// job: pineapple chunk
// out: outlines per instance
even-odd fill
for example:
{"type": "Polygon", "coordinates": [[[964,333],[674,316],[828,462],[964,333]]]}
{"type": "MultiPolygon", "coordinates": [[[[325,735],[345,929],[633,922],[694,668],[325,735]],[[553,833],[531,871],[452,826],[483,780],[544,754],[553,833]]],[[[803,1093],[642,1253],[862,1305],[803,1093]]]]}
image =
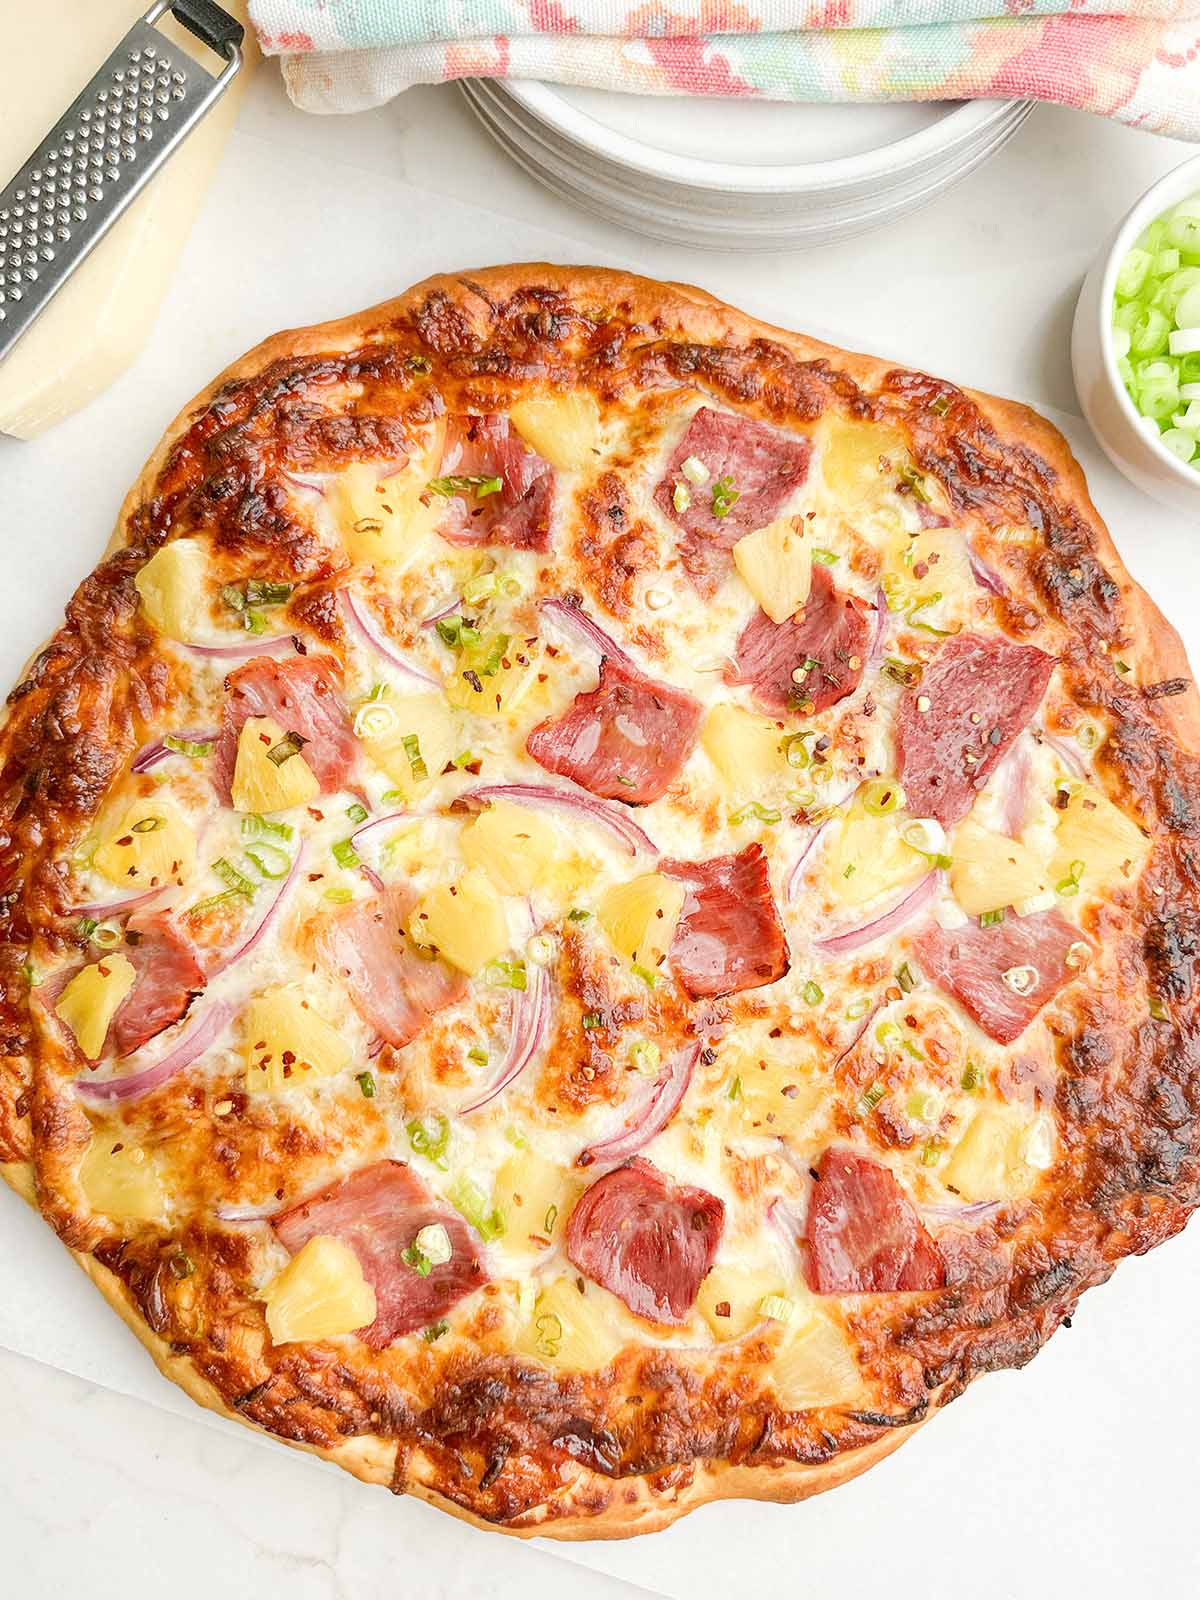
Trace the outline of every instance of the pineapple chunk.
{"type": "Polygon", "coordinates": [[[821,457],[823,475],[826,483],[844,510],[865,509],[879,505],[896,487],[901,469],[911,464],[906,438],[898,429],[883,424],[837,419],[831,425],[821,457]]]}
{"type": "Polygon", "coordinates": [[[465,827],[462,837],[462,852],[468,864],[482,869],[502,894],[525,895],[543,881],[557,854],[557,836],[555,828],[547,819],[528,808],[505,800],[497,800],[465,827]]]}
{"type": "Polygon", "coordinates": [[[1055,1144],[1054,1124],[1048,1115],[1019,1105],[997,1103],[983,1107],[972,1118],[943,1171],[941,1180],[966,1201],[1012,1200],[1029,1194],[1040,1173],[1053,1163],[1055,1144]]]}
{"type": "Polygon", "coordinates": [[[576,471],[592,465],[595,459],[600,425],[599,408],[593,395],[569,390],[564,394],[537,396],[520,402],[509,411],[510,423],[529,446],[559,471],[576,471]]]}
{"type": "Polygon", "coordinates": [[[180,537],[161,547],[136,574],[134,581],[146,616],[157,629],[168,637],[181,642],[194,639],[206,620],[206,602],[209,558],[205,545],[198,539],[180,537]]]}
{"type": "Polygon", "coordinates": [[[459,652],[447,683],[446,694],[451,704],[472,713],[494,719],[509,717],[518,711],[536,686],[543,659],[538,641],[500,631],[486,633],[478,643],[459,652]]]}
{"type": "Polygon", "coordinates": [[[781,747],[783,732],[775,721],[743,711],[733,704],[720,703],[708,712],[701,729],[701,741],[706,752],[727,782],[741,791],[752,788],[787,771],[781,747]]]}
{"type": "Polygon", "coordinates": [[[567,1220],[583,1186],[571,1172],[525,1148],[513,1154],[496,1175],[492,1201],[506,1219],[505,1248],[529,1254],[540,1254],[562,1237],[567,1220]]]}
{"type": "Polygon", "coordinates": [[[828,1111],[828,1089],[816,1075],[816,1063],[811,1059],[796,1059],[794,1042],[772,1039],[768,1022],[747,1022],[728,1035],[720,1047],[714,1073],[719,1072],[726,1091],[721,1106],[729,1133],[744,1137],[797,1138],[807,1135],[820,1113],[828,1111]]]}
{"type": "Polygon", "coordinates": [[[758,604],[774,623],[781,624],[789,620],[809,596],[811,584],[811,548],[802,538],[803,520],[798,518],[782,518],[741,538],[733,547],[733,558],[738,571],[758,604]]]}
{"type": "Polygon", "coordinates": [[[1050,881],[1055,884],[1070,879],[1092,892],[1134,881],[1147,861],[1151,846],[1134,822],[1095,787],[1085,784],[1071,794],[1066,809],[1060,813],[1056,829],[1056,851],[1049,869],[1050,881]]]}
{"type": "Polygon", "coordinates": [[[401,471],[380,479],[378,462],[353,463],[339,475],[333,504],[343,546],[352,561],[375,566],[406,567],[419,557],[435,561],[448,551],[434,532],[446,509],[445,500],[426,489],[442,453],[445,426],[440,421],[424,448],[415,451],[401,471]]]}
{"type": "Polygon", "coordinates": [[[449,762],[462,753],[466,741],[459,716],[449,706],[444,696],[437,691],[401,697],[387,697],[370,703],[370,712],[361,707],[356,723],[371,759],[378,764],[405,800],[413,800],[442,773],[449,762]]]}
{"type": "MultiPolygon", "coordinates": [[[[936,595],[949,599],[975,595],[977,591],[961,533],[953,528],[931,528],[913,532],[901,529],[889,538],[884,548],[884,565],[881,580],[891,610],[903,610],[933,602],[936,595]]],[[[935,614],[918,609],[915,620],[929,621],[935,614]]]]}
{"type": "Polygon", "coordinates": [[[614,885],[605,892],[598,906],[598,920],[615,948],[632,962],[652,971],[660,965],[670,948],[686,895],[682,885],[658,873],[647,873],[625,883],[614,885]]]}
{"type": "Polygon", "coordinates": [[[929,868],[925,858],[905,842],[901,831],[904,822],[912,819],[894,814],[875,817],[855,802],[837,827],[825,855],[827,879],[834,899],[847,908],[858,907],[913,884],[929,868]]]}
{"type": "Polygon", "coordinates": [[[124,812],[119,824],[94,853],[92,865],[110,881],[125,888],[149,888],[170,883],[183,883],[195,871],[196,841],[193,831],[174,805],[160,794],[133,802],[124,812]]]}
{"type": "Polygon", "coordinates": [[[713,1267],[703,1281],[697,1299],[697,1309],[709,1326],[715,1339],[720,1342],[738,1339],[765,1320],[760,1307],[764,1296],[787,1294],[779,1270],[767,1268],[752,1269],[718,1265],[713,1267]]]}
{"type": "Polygon", "coordinates": [[[250,1002],[243,1015],[243,1050],[248,1091],[275,1092],[301,1084],[313,1076],[326,1077],[335,1075],[348,1065],[353,1052],[350,1043],[312,1009],[300,990],[282,987],[265,991],[250,1002]]]}
{"type": "Polygon", "coordinates": [[[161,1217],[166,1209],[166,1191],[160,1167],[153,1154],[110,1135],[95,1134],[80,1166],[79,1179],[84,1196],[91,1209],[116,1219],[153,1221],[161,1217]]]}
{"type": "Polygon", "coordinates": [[[455,882],[436,886],[423,896],[410,917],[408,932],[417,944],[433,948],[450,963],[471,976],[503,954],[510,942],[504,907],[500,897],[487,875],[477,867],[471,867],[455,882]]]}
{"type": "Polygon", "coordinates": [[[135,968],[119,951],[85,967],[73,977],[63,990],[55,1005],[56,1014],[73,1034],[82,1053],[94,1062],[101,1054],[112,1017],[132,988],[136,977],[135,968]]]}
{"type": "Polygon", "coordinates": [[[370,1325],[378,1315],[375,1289],[365,1280],[359,1260],[351,1249],[335,1237],[319,1235],[309,1240],[284,1268],[264,1288],[260,1297],[265,1302],[267,1327],[273,1344],[277,1345],[304,1340],[318,1340],[345,1334],[370,1325]]]}
{"type": "Polygon", "coordinates": [[[276,749],[285,738],[285,731],[272,719],[251,717],[244,723],[239,737],[232,789],[232,803],[235,810],[248,813],[266,814],[310,803],[320,792],[319,782],[301,752],[288,755],[280,762],[272,761],[270,752],[276,749]]]}
{"type": "Polygon", "coordinates": [[[815,1309],[804,1315],[805,1308],[801,1307],[792,1323],[788,1324],[784,1340],[772,1363],[771,1374],[776,1392],[782,1404],[792,1410],[846,1403],[860,1397],[864,1382],[853,1350],[841,1327],[815,1309]]]}
{"type": "Polygon", "coordinates": [[[1044,863],[1025,845],[1003,835],[990,832],[968,818],[955,832],[951,848],[953,863],[950,874],[951,889],[963,911],[972,916],[1011,906],[1015,906],[1044,892],[1047,888],[1048,876],[1044,863]]]}
{"type": "Polygon", "coordinates": [[[626,1340],[618,1301],[604,1291],[585,1282],[582,1294],[573,1276],[561,1276],[537,1297],[529,1320],[515,1341],[516,1349],[560,1370],[591,1372],[607,1367],[626,1340]]]}

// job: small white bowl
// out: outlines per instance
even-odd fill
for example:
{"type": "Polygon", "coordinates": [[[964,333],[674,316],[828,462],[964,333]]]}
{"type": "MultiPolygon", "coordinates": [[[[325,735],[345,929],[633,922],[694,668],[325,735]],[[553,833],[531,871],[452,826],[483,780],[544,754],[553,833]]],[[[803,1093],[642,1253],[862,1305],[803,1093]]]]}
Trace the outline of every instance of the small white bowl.
{"type": "Polygon", "coordinates": [[[1143,230],[1172,206],[1200,191],[1200,157],[1194,157],[1169,173],[1146,192],[1118,226],[1086,278],[1075,311],[1071,351],[1075,387],[1082,410],[1100,444],[1115,466],[1140,489],[1160,502],[1190,515],[1200,514],[1200,468],[1180,461],[1151,433],[1137,411],[1117,371],[1112,339],[1112,309],[1117,273],[1126,254],[1143,230]]]}

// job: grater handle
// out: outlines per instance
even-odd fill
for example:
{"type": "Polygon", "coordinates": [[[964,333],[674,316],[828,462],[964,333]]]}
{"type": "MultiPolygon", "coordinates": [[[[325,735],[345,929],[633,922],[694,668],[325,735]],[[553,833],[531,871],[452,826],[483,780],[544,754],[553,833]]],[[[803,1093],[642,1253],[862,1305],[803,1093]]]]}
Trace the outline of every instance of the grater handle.
{"type": "Polygon", "coordinates": [[[157,0],[133,26],[18,172],[0,192],[0,361],[4,358],[69,277],[230,85],[241,66],[242,25],[211,0],[157,0]],[[218,74],[211,74],[154,27],[167,11],[225,62],[218,74]]]}

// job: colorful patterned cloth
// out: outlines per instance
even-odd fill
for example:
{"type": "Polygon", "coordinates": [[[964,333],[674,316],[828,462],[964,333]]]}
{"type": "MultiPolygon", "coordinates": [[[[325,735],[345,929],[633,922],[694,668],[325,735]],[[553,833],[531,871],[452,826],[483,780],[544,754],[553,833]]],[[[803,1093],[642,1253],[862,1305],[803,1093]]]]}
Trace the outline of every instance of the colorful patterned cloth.
{"type": "Polygon", "coordinates": [[[995,96],[1054,100],[1160,133],[1200,142],[1200,0],[640,0],[250,0],[250,13],[265,52],[280,55],[290,96],[303,109],[324,112],[359,110],[378,104],[414,85],[468,76],[523,77],[644,93],[743,96],[806,101],[952,100],[995,96]]]}

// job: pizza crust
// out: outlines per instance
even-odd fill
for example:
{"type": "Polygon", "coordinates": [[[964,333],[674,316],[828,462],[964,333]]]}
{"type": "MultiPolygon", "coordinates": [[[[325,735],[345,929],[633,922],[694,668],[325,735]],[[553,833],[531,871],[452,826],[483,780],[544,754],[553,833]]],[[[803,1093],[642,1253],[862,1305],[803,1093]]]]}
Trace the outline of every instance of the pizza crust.
{"type": "MultiPolygon", "coordinates": [[[[624,312],[659,337],[678,336],[691,343],[742,345],[761,338],[779,344],[801,361],[827,360],[867,389],[874,389],[897,364],[840,349],[748,317],[691,285],[659,282],[605,269],[529,263],[431,277],[392,301],[322,325],[277,333],[233,363],[179,412],[124,499],[106,555],[125,546],[136,511],[148,500],[175,444],[221,389],[281,359],[356,350],[392,321],[440,295],[485,327],[489,307],[534,283],[560,289],[576,303],[620,303],[624,312]]],[[[575,1481],[561,1497],[515,1521],[498,1525],[475,1514],[425,1481],[433,1469],[418,1451],[409,1459],[402,1490],[478,1527],[522,1537],[622,1538],[659,1529],[711,1501],[742,1497],[779,1502],[796,1502],[848,1481],[897,1448],[924,1419],[882,1433],[865,1446],[842,1452],[824,1464],[736,1465],[721,1461],[697,1461],[685,1484],[657,1495],[645,1478],[613,1479],[580,1463],[575,1481]]],[[[964,389],[1006,444],[1033,450],[1057,475],[1059,495],[1079,514],[1095,540],[1097,556],[1117,582],[1151,679],[1191,676],[1182,642],[1148,594],[1131,577],[1089,495],[1082,471],[1058,430],[1027,406],[964,389]]],[[[86,1251],[71,1250],[76,1261],[147,1350],[164,1376],[212,1413],[265,1432],[225,1401],[190,1358],[174,1353],[149,1325],[122,1280],[86,1251]]],[[[395,1488],[397,1446],[386,1437],[365,1434],[328,1449],[291,1440],[281,1441],[335,1463],[365,1482],[395,1488]]],[[[1176,741],[1190,752],[1200,751],[1200,697],[1194,685],[1156,707],[1176,741]]],[[[6,1183],[36,1208],[34,1169],[29,1162],[0,1165],[6,1183]]],[[[947,1384],[930,1391],[927,1417],[961,1389],[947,1384]]]]}

